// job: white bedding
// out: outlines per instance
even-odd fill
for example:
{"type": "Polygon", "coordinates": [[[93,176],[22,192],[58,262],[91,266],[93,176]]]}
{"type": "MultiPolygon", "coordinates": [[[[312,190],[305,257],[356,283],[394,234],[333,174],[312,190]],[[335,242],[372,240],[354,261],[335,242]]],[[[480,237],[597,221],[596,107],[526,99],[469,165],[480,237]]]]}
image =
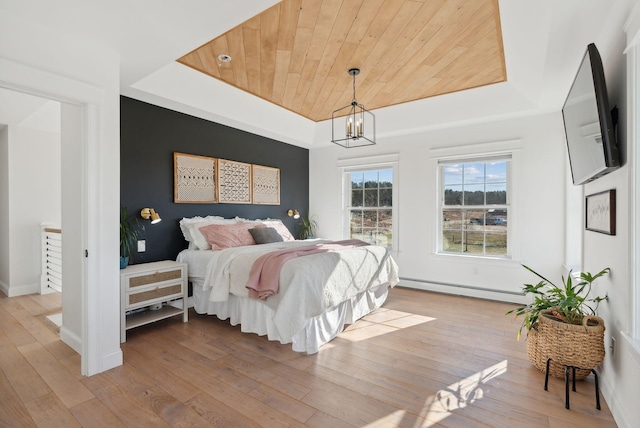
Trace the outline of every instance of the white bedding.
{"type": "Polygon", "coordinates": [[[193,291],[196,312],[216,315],[221,319],[229,319],[233,325],[241,324],[242,331],[253,332],[284,343],[292,343],[295,351],[311,353],[317,352],[319,346],[334,338],[344,327],[378,307],[385,301],[388,287],[398,283],[397,266],[385,248],[376,246],[364,246],[341,251],[310,255],[290,260],[283,265],[280,277],[280,291],[265,301],[249,298],[246,284],[253,261],[266,252],[297,246],[305,246],[329,241],[294,241],[232,248],[219,251],[185,250],[178,255],[178,261],[189,263],[189,279],[194,284],[193,291]]]}

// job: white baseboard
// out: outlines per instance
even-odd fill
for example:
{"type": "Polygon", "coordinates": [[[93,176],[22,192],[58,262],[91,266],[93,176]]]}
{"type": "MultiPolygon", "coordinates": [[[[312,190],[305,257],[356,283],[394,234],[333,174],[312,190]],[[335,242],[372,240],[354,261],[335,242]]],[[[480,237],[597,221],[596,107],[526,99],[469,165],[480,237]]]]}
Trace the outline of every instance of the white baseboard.
{"type": "Polygon", "coordinates": [[[60,339],[69,346],[75,351],[82,356],[82,339],[63,325],[60,329],[60,339]]]}
{"type": "Polygon", "coordinates": [[[447,294],[457,295],[512,303],[520,303],[525,304],[529,302],[523,294],[502,291],[470,286],[451,284],[437,283],[412,279],[401,278],[398,286],[423,290],[447,294]]]}
{"type": "Polygon", "coordinates": [[[10,286],[4,282],[0,282],[0,289],[9,297],[13,297],[31,294],[36,294],[40,292],[40,288],[39,284],[26,284],[28,285],[10,286]]]}
{"type": "Polygon", "coordinates": [[[100,358],[99,369],[98,373],[123,365],[123,355],[122,351],[119,347],[118,350],[110,354],[105,355],[100,358]]]}

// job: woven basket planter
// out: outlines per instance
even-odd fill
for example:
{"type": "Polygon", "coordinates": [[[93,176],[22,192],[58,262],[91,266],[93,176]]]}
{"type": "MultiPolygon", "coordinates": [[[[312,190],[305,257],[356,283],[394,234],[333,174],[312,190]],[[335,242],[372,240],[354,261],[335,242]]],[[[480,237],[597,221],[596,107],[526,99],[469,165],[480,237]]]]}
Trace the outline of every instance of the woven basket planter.
{"type": "Polygon", "coordinates": [[[565,366],[579,367],[584,370],[576,370],[576,380],[584,379],[589,374],[591,369],[596,367],[603,361],[605,353],[604,346],[604,320],[596,316],[585,316],[582,325],[574,325],[561,322],[547,316],[554,310],[550,309],[541,312],[535,327],[530,330],[527,335],[527,349],[528,357],[535,367],[544,372],[546,368],[547,359],[552,358],[549,370],[550,375],[559,378],[565,378],[565,366]]]}

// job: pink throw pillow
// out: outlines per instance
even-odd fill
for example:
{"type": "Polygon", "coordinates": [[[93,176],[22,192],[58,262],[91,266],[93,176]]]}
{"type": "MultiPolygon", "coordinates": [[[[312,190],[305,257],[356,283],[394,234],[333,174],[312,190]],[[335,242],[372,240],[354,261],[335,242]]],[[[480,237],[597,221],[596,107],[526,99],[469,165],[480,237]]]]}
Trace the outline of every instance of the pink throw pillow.
{"type": "Polygon", "coordinates": [[[250,245],[255,245],[255,242],[249,230],[253,225],[246,223],[237,223],[235,224],[212,224],[199,228],[200,231],[213,250],[219,250],[227,248],[250,245]]]}

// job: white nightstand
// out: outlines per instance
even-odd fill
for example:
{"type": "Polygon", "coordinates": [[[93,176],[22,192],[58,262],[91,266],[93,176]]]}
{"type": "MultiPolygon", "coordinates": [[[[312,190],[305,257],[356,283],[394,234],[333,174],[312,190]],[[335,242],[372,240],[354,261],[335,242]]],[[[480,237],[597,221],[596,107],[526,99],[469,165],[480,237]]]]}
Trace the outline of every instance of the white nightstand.
{"type": "Polygon", "coordinates": [[[161,261],[127,266],[122,270],[120,279],[121,293],[121,342],[126,342],[126,330],[156,321],[178,315],[183,315],[183,323],[188,321],[187,288],[187,264],[173,261],[161,261]],[[162,308],[155,310],[142,310],[148,306],[162,304],[162,308]],[[168,303],[174,303],[182,307],[174,307],[168,303]],[[181,298],[183,302],[173,302],[181,298]]]}

